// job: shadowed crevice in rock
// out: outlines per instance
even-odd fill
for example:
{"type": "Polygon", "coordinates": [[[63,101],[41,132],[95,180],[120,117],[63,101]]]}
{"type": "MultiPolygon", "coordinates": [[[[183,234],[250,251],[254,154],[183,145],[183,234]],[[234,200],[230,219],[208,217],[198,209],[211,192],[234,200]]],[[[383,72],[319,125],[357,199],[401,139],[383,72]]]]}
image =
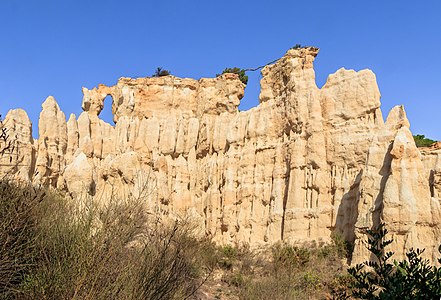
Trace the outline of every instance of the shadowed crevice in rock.
{"type": "Polygon", "coordinates": [[[388,179],[391,173],[391,165],[392,157],[390,151],[392,150],[393,144],[390,144],[384,158],[382,166],[379,172],[379,174],[381,177],[379,191],[374,203],[374,209],[372,213],[372,225],[371,229],[379,228],[378,227],[382,221],[383,218],[382,213],[384,207],[383,198],[384,190],[388,179]]]}
{"type": "Polygon", "coordinates": [[[281,224],[281,239],[283,242],[284,238],[285,226],[285,221],[287,205],[289,193],[289,185],[290,181],[291,167],[290,169],[291,164],[289,156],[285,159],[286,166],[285,164],[286,171],[285,176],[285,186],[283,196],[283,208],[281,224]]]}
{"type": "Polygon", "coordinates": [[[430,187],[431,197],[435,197],[435,191],[434,187],[435,181],[434,176],[435,172],[434,170],[430,170],[429,183],[430,187]]]}
{"type": "MultiPolygon", "coordinates": [[[[384,190],[388,179],[391,173],[391,165],[392,157],[390,151],[392,150],[393,144],[390,144],[384,158],[382,166],[379,172],[380,177],[381,176],[379,193],[376,198],[374,203],[374,207],[372,211],[372,225],[369,229],[374,230],[384,221],[383,214],[382,216],[384,206],[383,199],[384,190]]],[[[375,260],[376,258],[371,252],[370,256],[370,260],[375,260]]],[[[364,230],[365,235],[366,233],[365,229],[361,229],[364,230]]]]}
{"type": "MultiPolygon", "coordinates": [[[[348,192],[344,194],[338,207],[336,220],[335,223],[335,233],[341,234],[344,239],[352,245],[354,244],[355,238],[355,224],[358,218],[359,213],[358,210],[358,206],[360,198],[360,192],[359,188],[363,173],[363,170],[360,170],[353,181],[348,192]]],[[[349,254],[348,263],[351,259],[352,253],[347,253],[349,254]]]]}

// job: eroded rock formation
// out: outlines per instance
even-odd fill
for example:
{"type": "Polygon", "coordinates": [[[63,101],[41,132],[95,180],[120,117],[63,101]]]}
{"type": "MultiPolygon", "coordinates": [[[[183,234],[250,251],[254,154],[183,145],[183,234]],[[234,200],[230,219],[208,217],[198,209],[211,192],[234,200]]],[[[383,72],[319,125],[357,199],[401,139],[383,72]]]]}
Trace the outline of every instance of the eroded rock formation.
{"type": "Polygon", "coordinates": [[[255,247],[283,240],[294,243],[315,240],[328,240],[334,230],[355,244],[353,262],[365,259],[367,255],[362,245],[366,229],[385,221],[394,239],[393,249],[401,256],[410,247],[424,247],[426,256],[433,258],[441,241],[440,199],[441,195],[441,148],[418,150],[415,146],[404,109],[400,106],[394,107],[384,123],[380,107],[380,95],[375,76],[370,70],[357,71],[341,69],[329,76],[325,85],[320,90],[316,85],[313,64],[318,48],[290,49],[280,60],[262,70],[260,106],[239,113],[238,106],[246,88],[234,74],[225,74],[216,78],[184,79],[168,76],[156,78],[121,78],[115,86],[100,86],[91,90],[83,88],[83,113],[77,118],[72,114],[67,122],[52,96],[44,102],[39,125],[40,139],[33,141],[28,117],[23,110],[11,110],[6,117],[6,124],[18,145],[12,166],[1,170],[22,179],[64,190],[74,197],[92,197],[97,201],[106,201],[113,196],[136,196],[145,200],[146,209],[159,216],[176,217],[190,216],[202,225],[206,233],[219,243],[245,243],[255,247]],[[112,109],[116,125],[112,126],[99,118],[104,100],[109,94],[113,100],[112,109]]]}

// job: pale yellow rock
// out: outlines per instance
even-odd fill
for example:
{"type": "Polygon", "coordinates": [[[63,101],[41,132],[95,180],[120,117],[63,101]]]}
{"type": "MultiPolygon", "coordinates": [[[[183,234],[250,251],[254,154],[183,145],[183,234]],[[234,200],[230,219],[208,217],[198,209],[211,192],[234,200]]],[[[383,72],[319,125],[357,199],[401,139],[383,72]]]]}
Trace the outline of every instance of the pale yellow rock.
{"type": "Polygon", "coordinates": [[[92,115],[98,115],[102,110],[104,106],[104,100],[108,95],[112,93],[112,89],[101,84],[98,88],[96,88],[89,90],[83,87],[82,90],[84,96],[83,97],[82,107],[84,111],[85,111],[92,115]]]}
{"type": "Polygon", "coordinates": [[[93,166],[89,163],[86,155],[82,151],[73,159],[72,163],[67,166],[64,171],[64,176],[68,190],[73,197],[80,198],[86,197],[95,193],[94,189],[93,172],[93,166]]]}
{"type": "Polygon", "coordinates": [[[36,150],[34,146],[34,141],[32,137],[32,125],[26,112],[21,109],[15,109],[9,111],[2,123],[0,130],[5,130],[5,135],[3,139],[0,139],[0,151],[2,151],[2,155],[0,155],[0,178],[4,176],[12,176],[18,180],[25,182],[31,181],[35,166],[36,154],[36,150]]]}
{"type": "Polygon", "coordinates": [[[162,129],[160,133],[159,146],[159,151],[164,154],[167,155],[173,154],[175,152],[177,128],[177,121],[175,116],[169,116],[171,117],[167,118],[163,125],[162,129]]]}
{"type": "Polygon", "coordinates": [[[71,163],[75,153],[79,147],[79,137],[78,124],[76,118],[74,114],[71,114],[67,123],[67,136],[68,140],[66,152],[66,163],[69,164],[71,163]]]}
{"type": "Polygon", "coordinates": [[[404,257],[406,252],[411,248],[425,248],[427,252],[423,254],[431,259],[437,256],[438,252],[438,247],[441,242],[441,224],[438,222],[440,213],[439,202],[432,199],[429,186],[429,182],[426,176],[420,153],[416,147],[410,131],[405,125],[397,131],[392,148],[390,152],[392,157],[391,168],[391,173],[387,180],[384,190],[383,211],[383,219],[394,241],[390,248],[395,251],[397,256],[404,257]]]}
{"type": "Polygon", "coordinates": [[[40,113],[39,128],[38,151],[35,166],[35,175],[33,181],[38,184],[49,185],[53,187],[57,187],[59,178],[63,173],[65,166],[65,156],[67,148],[67,126],[65,114],[60,109],[57,103],[53,97],[49,96],[42,105],[42,112],[40,113]]]}
{"type": "Polygon", "coordinates": [[[92,157],[94,153],[94,144],[91,139],[91,122],[88,114],[84,112],[82,113],[81,113],[77,121],[78,126],[79,140],[79,150],[84,153],[87,157],[92,157]]]}
{"type": "Polygon", "coordinates": [[[95,200],[104,202],[115,197],[131,197],[142,198],[148,211],[160,219],[191,217],[205,234],[220,244],[247,244],[253,247],[269,245],[281,241],[297,244],[314,241],[329,241],[332,233],[338,233],[354,245],[353,262],[363,261],[370,257],[362,243],[366,240],[366,231],[384,221],[394,240],[391,249],[400,257],[411,247],[426,247],[426,256],[433,260],[440,242],[441,148],[416,149],[409,129],[410,125],[402,105],[393,108],[384,122],[380,106],[380,94],[374,73],[369,70],[358,71],[341,69],[330,75],[322,89],[316,86],[313,62],[319,50],[313,47],[291,49],[278,61],[262,69],[260,105],[242,113],[237,109],[245,87],[236,74],[224,74],[215,78],[190,79],[171,76],[148,78],[120,78],[115,86],[100,85],[92,89],[83,88],[83,113],[76,119],[72,115],[68,122],[51,96],[44,104],[40,120],[40,138],[33,142],[28,119],[21,113],[10,113],[9,122],[24,132],[17,138],[25,150],[18,157],[37,152],[36,161],[30,156],[24,171],[33,182],[65,189],[75,197],[86,194],[95,200]],[[112,126],[98,118],[108,95],[113,99],[112,110],[116,126],[112,126]]]}

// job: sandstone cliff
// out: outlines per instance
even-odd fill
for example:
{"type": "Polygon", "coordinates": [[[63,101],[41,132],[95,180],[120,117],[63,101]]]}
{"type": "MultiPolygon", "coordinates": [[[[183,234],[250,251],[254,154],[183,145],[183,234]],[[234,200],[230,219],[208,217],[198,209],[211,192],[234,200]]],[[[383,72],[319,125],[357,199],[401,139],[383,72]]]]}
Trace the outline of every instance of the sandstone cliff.
{"type": "Polygon", "coordinates": [[[11,110],[6,117],[5,123],[17,146],[10,164],[0,170],[19,179],[64,190],[74,197],[91,197],[97,201],[108,201],[113,195],[143,197],[147,210],[158,216],[169,217],[189,216],[200,223],[206,233],[219,243],[245,243],[255,247],[283,240],[294,243],[315,240],[327,241],[335,230],[354,244],[353,263],[365,259],[367,255],[362,243],[365,238],[365,230],[385,221],[394,241],[393,248],[399,256],[411,247],[424,247],[428,258],[435,258],[441,239],[441,149],[416,149],[403,106],[394,107],[384,123],[380,107],[380,95],[375,76],[370,70],[358,71],[341,69],[329,76],[325,85],[320,90],[316,85],[313,64],[318,48],[290,49],[279,61],[262,69],[260,106],[239,113],[238,106],[246,88],[234,74],[196,80],[170,76],[155,78],[121,78],[115,86],[100,86],[91,90],[83,88],[83,113],[77,118],[72,114],[68,121],[52,97],[44,101],[39,123],[39,140],[33,140],[29,118],[23,110],[11,110]],[[109,94],[113,100],[112,109],[116,125],[112,126],[99,118],[104,100],[109,94]]]}

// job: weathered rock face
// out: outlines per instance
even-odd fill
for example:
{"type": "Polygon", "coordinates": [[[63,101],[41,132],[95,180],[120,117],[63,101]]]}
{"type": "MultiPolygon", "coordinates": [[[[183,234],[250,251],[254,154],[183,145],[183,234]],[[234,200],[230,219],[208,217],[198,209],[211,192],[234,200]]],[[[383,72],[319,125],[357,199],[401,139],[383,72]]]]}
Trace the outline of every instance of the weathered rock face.
{"type": "Polygon", "coordinates": [[[32,180],[35,167],[36,153],[32,136],[32,128],[31,123],[25,111],[21,109],[15,109],[9,111],[4,120],[2,125],[5,130],[5,138],[0,140],[0,150],[6,150],[0,157],[0,176],[3,174],[11,174],[16,179],[20,181],[28,182],[32,180]]]}
{"type": "Polygon", "coordinates": [[[385,222],[389,231],[389,238],[393,238],[393,243],[390,247],[398,257],[403,255],[412,247],[425,248],[428,253],[427,257],[435,260],[440,240],[440,217],[439,198],[432,197],[430,193],[429,176],[428,172],[433,173],[432,166],[424,167],[420,151],[416,148],[403,107],[397,106],[390,112],[386,122],[386,128],[382,133],[377,135],[368,152],[367,164],[361,179],[360,198],[358,206],[358,215],[355,229],[356,241],[353,262],[360,262],[366,258],[368,253],[363,241],[366,241],[365,229],[377,225],[381,222],[385,222]]]}
{"type": "MultiPolygon", "coordinates": [[[[21,127],[17,141],[21,146],[15,162],[22,162],[25,179],[65,190],[75,197],[91,196],[98,201],[105,201],[113,196],[132,196],[145,198],[146,208],[158,216],[180,217],[190,216],[203,226],[206,233],[219,243],[244,243],[255,246],[284,241],[295,243],[312,240],[328,240],[334,230],[355,244],[353,262],[367,258],[363,245],[366,229],[385,221],[394,239],[393,249],[401,256],[408,247],[426,247],[426,256],[433,258],[441,239],[440,199],[441,191],[441,149],[427,149],[421,152],[415,147],[404,108],[395,106],[384,123],[380,107],[380,95],[374,74],[368,70],[358,71],[341,69],[331,75],[321,90],[316,86],[313,64],[318,48],[290,49],[276,64],[266,66],[262,71],[260,106],[240,113],[237,108],[244,93],[244,86],[235,74],[225,74],[216,78],[195,80],[170,76],[155,78],[121,78],[115,86],[100,86],[91,90],[83,88],[83,112],[77,119],[71,114],[68,122],[51,96],[44,102],[39,124],[40,136],[37,142],[32,140],[29,120],[23,111],[11,111],[7,118],[12,133],[21,127]],[[104,100],[109,94],[113,100],[114,127],[99,118],[104,100]]],[[[16,174],[19,168],[1,170],[16,174]]]]}

